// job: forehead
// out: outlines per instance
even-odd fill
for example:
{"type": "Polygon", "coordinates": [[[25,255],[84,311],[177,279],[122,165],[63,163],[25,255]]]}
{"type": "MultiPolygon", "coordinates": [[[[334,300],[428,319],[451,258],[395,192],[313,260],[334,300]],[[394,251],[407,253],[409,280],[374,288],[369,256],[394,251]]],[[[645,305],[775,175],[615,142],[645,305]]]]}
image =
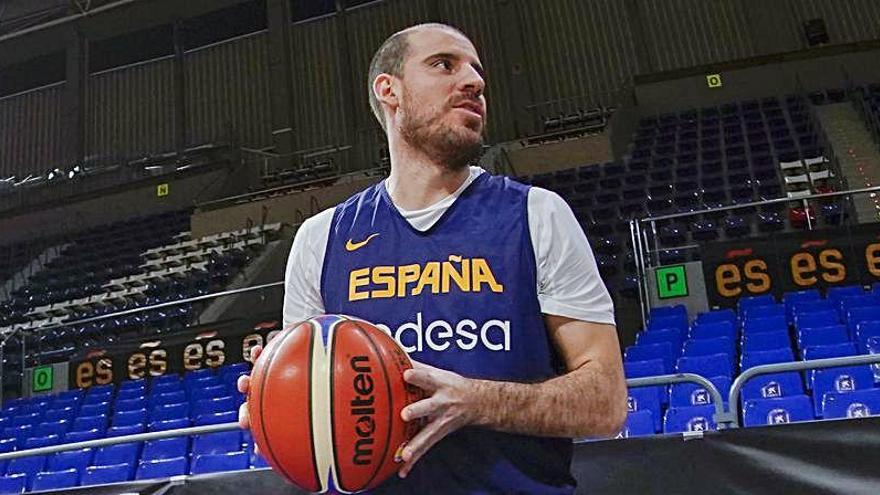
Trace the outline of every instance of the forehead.
{"type": "Polygon", "coordinates": [[[457,32],[439,28],[423,28],[410,33],[408,39],[408,62],[414,60],[419,61],[434,54],[443,53],[452,54],[479,62],[479,56],[472,42],[457,32]]]}

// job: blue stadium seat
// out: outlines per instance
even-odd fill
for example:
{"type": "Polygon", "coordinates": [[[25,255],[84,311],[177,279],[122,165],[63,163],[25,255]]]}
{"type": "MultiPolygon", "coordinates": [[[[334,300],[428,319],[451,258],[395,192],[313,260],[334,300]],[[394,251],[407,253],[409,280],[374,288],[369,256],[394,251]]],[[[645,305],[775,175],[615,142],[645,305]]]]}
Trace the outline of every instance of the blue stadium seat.
{"type": "Polygon", "coordinates": [[[633,346],[628,347],[625,351],[624,356],[625,361],[641,361],[661,358],[664,362],[664,367],[667,372],[672,370],[673,359],[677,357],[677,353],[673,348],[671,343],[666,342],[662,342],[657,344],[649,344],[633,346]]]}
{"type": "Polygon", "coordinates": [[[784,397],[794,395],[804,394],[804,390],[801,375],[797,372],[784,372],[756,376],[747,381],[743,386],[741,396],[743,401],[754,399],[784,397]]]}
{"type": "Polygon", "coordinates": [[[810,399],[805,395],[794,395],[786,397],[765,399],[752,399],[745,402],[743,409],[744,426],[748,427],[779,424],[815,420],[810,399]]]}
{"type": "Polygon", "coordinates": [[[204,388],[192,390],[190,398],[193,402],[205,399],[212,399],[228,395],[228,389],[224,384],[204,388]]]}
{"type": "Polygon", "coordinates": [[[835,357],[854,356],[859,353],[855,344],[851,342],[844,343],[804,347],[801,352],[801,355],[804,360],[812,360],[830,358],[835,357]]]}
{"type": "Polygon", "coordinates": [[[738,301],[737,305],[739,313],[741,314],[748,309],[767,306],[775,306],[777,303],[772,295],[766,294],[768,295],[750,296],[741,297],[738,301]]]}
{"type": "Polygon", "coordinates": [[[44,422],[38,425],[34,431],[35,436],[41,436],[56,435],[60,437],[64,435],[69,430],[71,423],[65,420],[60,421],[44,422]]]}
{"type": "Polygon", "coordinates": [[[23,447],[25,440],[30,437],[33,429],[33,425],[21,425],[23,426],[12,427],[8,427],[4,429],[3,436],[5,438],[13,438],[17,440],[17,447],[23,447]]]}
{"type": "Polygon", "coordinates": [[[237,376],[242,373],[250,373],[252,367],[250,363],[246,362],[240,362],[222,366],[219,371],[220,376],[229,375],[233,375],[237,376]]]}
{"type": "Polygon", "coordinates": [[[785,347],[772,350],[748,352],[742,354],[740,364],[743,371],[756,366],[794,361],[794,356],[791,347],[785,347]]]}
{"type": "Polygon", "coordinates": [[[167,404],[179,404],[187,401],[187,396],[183,389],[180,390],[158,393],[150,397],[148,402],[149,402],[150,407],[154,407],[167,404]]]}
{"type": "Polygon", "coordinates": [[[196,416],[208,413],[218,413],[237,410],[237,405],[235,400],[232,396],[228,396],[217,397],[191,402],[191,415],[196,416]]]}
{"type": "Polygon", "coordinates": [[[845,343],[849,342],[849,336],[845,326],[841,325],[832,325],[832,326],[808,328],[800,329],[797,334],[797,339],[799,348],[829,345],[845,343]]]}
{"type": "Polygon", "coordinates": [[[269,464],[264,457],[254,452],[252,447],[249,447],[247,450],[249,456],[250,466],[251,469],[261,469],[270,468],[269,464]]]}
{"type": "Polygon", "coordinates": [[[855,336],[858,325],[863,322],[874,321],[880,321],[880,305],[876,306],[855,307],[848,310],[846,314],[846,322],[851,336],[855,336]]]}
{"type": "Polygon", "coordinates": [[[125,392],[133,390],[142,391],[146,390],[146,379],[137,379],[135,380],[127,380],[120,383],[118,387],[118,392],[125,392]]]}
{"type": "Polygon", "coordinates": [[[629,412],[644,410],[650,410],[655,420],[655,431],[660,431],[661,425],[662,410],[661,389],[658,387],[637,387],[628,389],[627,407],[629,412]]]}
{"type": "MultiPolygon", "coordinates": [[[[626,421],[617,438],[626,438],[652,435],[656,433],[655,426],[656,421],[651,410],[641,410],[639,411],[629,412],[627,416],[626,421]]],[[[265,459],[261,462],[265,463],[265,459]]]]}
{"type": "Polygon", "coordinates": [[[150,421],[157,421],[173,419],[188,419],[190,406],[188,402],[184,402],[180,403],[176,403],[159,405],[153,407],[150,411],[150,421]]]}
{"type": "Polygon", "coordinates": [[[27,489],[28,477],[26,474],[19,473],[21,474],[8,474],[5,476],[0,477],[0,494],[19,494],[23,492],[27,489]]]}
{"type": "Polygon", "coordinates": [[[796,329],[801,330],[807,328],[813,328],[830,326],[840,324],[839,317],[837,310],[830,310],[826,311],[814,311],[799,313],[794,313],[793,317],[793,321],[796,329]]]}
{"type": "Polygon", "coordinates": [[[104,437],[105,431],[100,430],[96,429],[89,429],[91,430],[74,431],[68,432],[65,436],[65,442],[69,443],[86,441],[104,437]]]}
{"type": "Polygon", "coordinates": [[[72,426],[72,431],[81,431],[95,429],[101,431],[105,431],[107,427],[107,420],[106,416],[101,415],[99,416],[80,416],[75,419],[72,426]]]}
{"type": "Polygon", "coordinates": [[[726,354],[709,355],[688,357],[679,358],[676,365],[676,371],[682,373],[692,373],[708,377],[721,376],[732,377],[733,373],[730,356],[726,354]]]}
{"type": "Polygon", "coordinates": [[[667,342],[671,344],[674,350],[677,349],[681,349],[681,346],[684,340],[684,331],[677,328],[668,328],[670,329],[652,330],[639,332],[636,336],[636,344],[641,345],[654,344],[667,342]]]}
{"type": "MultiPolygon", "coordinates": [[[[670,396],[669,403],[670,407],[683,407],[707,405],[713,403],[712,397],[703,386],[695,383],[677,383],[670,386],[670,396]]],[[[731,385],[731,378],[723,376],[709,377],[709,379],[722,395],[722,401],[726,403],[731,385]]]]}
{"type": "Polygon", "coordinates": [[[79,406],[81,398],[75,397],[68,397],[66,398],[57,398],[51,402],[50,408],[55,409],[74,408],[79,406]]]}
{"type": "Polygon", "coordinates": [[[748,318],[743,320],[743,336],[755,333],[787,331],[788,325],[785,316],[777,315],[761,318],[748,318]]]}
{"type": "Polygon", "coordinates": [[[152,378],[151,383],[151,390],[155,391],[155,388],[157,385],[171,383],[176,384],[181,381],[181,376],[175,373],[176,374],[167,374],[152,378]]]}
{"type": "Polygon", "coordinates": [[[46,461],[46,456],[31,456],[27,457],[21,457],[10,460],[7,466],[6,475],[21,473],[26,474],[30,480],[37,473],[44,469],[46,461]]]}
{"type": "Polygon", "coordinates": [[[842,297],[838,302],[838,311],[845,319],[849,310],[859,307],[871,307],[880,305],[880,299],[874,294],[865,294],[857,296],[850,296],[842,297]]]}
{"type": "Polygon", "coordinates": [[[703,323],[694,325],[689,336],[693,339],[712,339],[722,337],[726,337],[733,341],[737,339],[737,330],[735,322],[725,321],[711,323],[703,323]]]}
{"type": "Polygon", "coordinates": [[[32,484],[32,490],[37,491],[43,491],[63,489],[77,486],[79,482],[79,472],[75,469],[67,469],[58,471],[47,471],[38,473],[34,478],[32,484]]]}
{"type": "Polygon", "coordinates": [[[216,472],[220,472],[242,470],[248,469],[249,465],[248,453],[244,451],[231,452],[216,454],[203,454],[194,456],[191,464],[190,475],[202,474],[216,472]]]}
{"type": "Polygon", "coordinates": [[[125,436],[130,435],[137,434],[145,432],[145,425],[142,423],[138,423],[130,425],[122,426],[112,426],[106,430],[106,436],[108,437],[125,436]]]}
{"type": "Polygon", "coordinates": [[[104,416],[108,414],[109,410],[109,403],[105,402],[100,403],[91,404],[87,405],[83,405],[80,409],[79,413],[79,417],[100,416],[104,416]]]}
{"type": "Polygon", "coordinates": [[[874,321],[862,321],[856,325],[855,334],[855,341],[860,347],[860,349],[866,349],[867,340],[872,337],[876,337],[880,336],[880,320],[876,320],[874,321]]]}
{"type": "Polygon", "coordinates": [[[189,437],[175,437],[145,442],[141,456],[141,460],[147,460],[164,459],[180,457],[184,457],[188,455],[189,451],[189,437]]]}
{"type": "Polygon", "coordinates": [[[23,447],[26,449],[32,449],[55,445],[60,444],[60,436],[55,434],[49,434],[51,435],[31,437],[25,440],[23,447]]]}
{"type": "Polygon", "coordinates": [[[786,314],[784,305],[775,303],[756,306],[748,306],[743,309],[740,316],[743,321],[752,319],[775,318],[781,317],[785,322],[785,326],[787,326],[786,314]]]}
{"type": "Polygon", "coordinates": [[[646,330],[651,331],[672,328],[678,328],[686,331],[689,326],[689,323],[686,316],[668,315],[670,316],[656,317],[648,321],[646,330]]]}
{"type": "Polygon", "coordinates": [[[76,411],[74,407],[63,407],[65,408],[48,409],[43,416],[43,422],[50,422],[65,421],[72,422],[72,421],[76,415],[76,411]]]}
{"type": "Polygon", "coordinates": [[[855,296],[861,296],[865,294],[864,288],[860,285],[850,285],[846,286],[829,287],[825,298],[836,303],[845,298],[855,296]]]}
{"type": "Polygon", "coordinates": [[[190,427],[192,422],[187,418],[180,418],[182,419],[164,420],[154,421],[149,424],[149,431],[164,431],[190,427]]]}
{"type": "Polygon", "coordinates": [[[13,416],[11,419],[11,426],[15,427],[26,426],[32,426],[40,423],[41,419],[41,413],[30,413],[28,414],[24,414],[13,416]]]}
{"type": "Polygon", "coordinates": [[[207,377],[214,377],[215,375],[213,368],[201,368],[203,369],[194,370],[187,373],[184,377],[184,381],[189,382],[194,381],[201,380],[207,377]]]}
{"type": "Polygon", "coordinates": [[[133,461],[110,465],[95,465],[87,467],[81,476],[80,486],[91,486],[128,481],[132,479],[133,475],[133,461]]]}
{"type": "Polygon", "coordinates": [[[631,361],[623,363],[626,378],[635,378],[661,375],[663,374],[664,366],[662,359],[650,359],[652,360],[638,361],[631,361]]]}
{"type": "Polygon", "coordinates": [[[118,398],[114,405],[114,409],[116,414],[117,414],[123,411],[135,411],[144,409],[147,405],[147,400],[143,397],[135,398],[120,400],[118,398]]]}
{"type": "Polygon", "coordinates": [[[94,454],[93,465],[115,465],[133,461],[139,458],[142,446],[142,442],[133,442],[131,443],[119,444],[98,448],[94,454]]]}
{"type": "Polygon", "coordinates": [[[238,414],[237,411],[224,411],[226,412],[210,413],[206,413],[196,416],[193,422],[196,425],[204,425],[228,423],[237,421],[238,414]]]}
{"type": "Polygon", "coordinates": [[[93,453],[92,449],[79,450],[59,452],[48,457],[47,468],[51,471],[61,471],[71,469],[75,469],[82,472],[92,461],[93,453]]]}
{"type": "Polygon", "coordinates": [[[120,389],[117,394],[115,399],[117,403],[120,401],[131,401],[145,398],[145,391],[142,389],[134,389],[124,390],[120,389]]]}
{"type": "Polygon", "coordinates": [[[724,353],[729,355],[732,360],[736,353],[736,347],[734,341],[727,337],[716,337],[718,338],[695,339],[689,340],[685,342],[683,356],[689,357],[724,353]]]}
{"type": "Polygon", "coordinates": [[[0,441],[0,453],[5,453],[14,451],[16,447],[17,443],[17,439],[13,438],[2,438],[0,441]]]}
{"type": "Polygon", "coordinates": [[[214,454],[238,451],[242,448],[241,435],[239,431],[226,431],[222,432],[194,436],[191,455],[206,454],[214,454]]]}
{"type": "Polygon", "coordinates": [[[113,415],[112,426],[117,427],[135,425],[145,423],[147,419],[147,413],[146,409],[136,409],[132,410],[119,410],[113,415]]]}
{"type": "Polygon", "coordinates": [[[737,314],[731,309],[722,309],[720,310],[714,310],[698,314],[695,320],[695,324],[712,323],[727,321],[735,324],[737,320],[737,314]]]}
{"type": "Polygon", "coordinates": [[[672,433],[716,430],[716,425],[714,419],[715,408],[711,405],[705,406],[697,406],[674,408],[669,408],[666,412],[664,418],[664,433],[672,433]]]}
{"type": "Polygon", "coordinates": [[[874,377],[870,366],[856,366],[854,367],[843,367],[814,370],[811,377],[815,415],[820,418],[822,411],[822,402],[826,392],[839,392],[843,393],[870,388],[874,386],[874,377]]]}
{"type": "Polygon", "coordinates": [[[835,392],[829,392],[824,395],[823,402],[823,417],[827,419],[846,418],[854,418],[880,415],[880,389],[876,388],[841,393],[835,392]]]}
{"type": "Polygon", "coordinates": [[[153,397],[161,395],[173,394],[178,393],[185,393],[185,388],[183,382],[179,381],[180,382],[171,382],[161,383],[154,386],[151,390],[150,396],[153,397]]]}
{"type": "Polygon", "coordinates": [[[188,461],[186,457],[178,457],[174,458],[166,458],[140,461],[135,478],[139,480],[144,479],[156,479],[167,478],[186,474],[188,469],[188,461]]]}
{"type": "Polygon", "coordinates": [[[768,351],[784,348],[788,349],[791,347],[789,335],[787,331],[767,331],[769,332],[750,333],[743,336],[742,343],[742,350],[743,354],[755,352],[768,351]]]}

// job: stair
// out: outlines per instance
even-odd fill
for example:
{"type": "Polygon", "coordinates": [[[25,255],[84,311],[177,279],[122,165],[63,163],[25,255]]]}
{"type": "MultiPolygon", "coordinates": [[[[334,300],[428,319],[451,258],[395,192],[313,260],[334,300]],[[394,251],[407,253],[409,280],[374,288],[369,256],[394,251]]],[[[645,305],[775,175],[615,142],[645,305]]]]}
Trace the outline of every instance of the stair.
{"type": "Polygon", "coordinates": [[[34,258],[29,264],[22,268],[0,286],[0,300],[4,300],[10,297],[10,293],[27,284],[31,276],[42,270],[44,266],[53,260],[61,256],[62,251],[70,244],[67,243],[49,247],[34,258]]]}
{"type": "MultiPolygon", "coordinates": [[[[871,135],[864,121],[851,102],[844,102],[816,107],[816,113],[840,166],[840,171],[849,189],[857,189],[876,186],[880,186],[880,150],[871,135]]],[[[854,196],[852,202],[858,223],[871,223],[880,221],[880,194],[873,193],[854,196]]]]}

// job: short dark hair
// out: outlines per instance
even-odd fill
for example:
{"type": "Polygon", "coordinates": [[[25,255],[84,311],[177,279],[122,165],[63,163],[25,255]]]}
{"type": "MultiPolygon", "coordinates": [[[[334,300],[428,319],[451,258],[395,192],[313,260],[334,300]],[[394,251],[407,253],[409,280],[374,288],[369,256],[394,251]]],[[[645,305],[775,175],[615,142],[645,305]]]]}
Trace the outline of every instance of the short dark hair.
{"type": "Polygon", "coordinates": [[[417,30],[427,28],[435,28],[449,30],[468,38],[463,32],[452,26],[440,23],[426,23],[413,26],[397,32],[385,40],[375,53],[370,64],[367,84],[369,101],[372,111],[383,129],[387,132],[387,126],[381,106],[373,91],[373,83],[378,75],[386,73],[402,79],[402,71],[409,48],[409,35],[417,30]]]}

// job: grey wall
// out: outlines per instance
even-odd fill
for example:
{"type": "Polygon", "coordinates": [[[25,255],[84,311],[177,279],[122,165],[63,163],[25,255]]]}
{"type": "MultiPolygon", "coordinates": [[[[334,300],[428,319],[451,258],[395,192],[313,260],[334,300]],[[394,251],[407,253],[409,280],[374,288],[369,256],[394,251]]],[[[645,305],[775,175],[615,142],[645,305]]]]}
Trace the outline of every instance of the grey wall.
{"type": "MultiPolygon", "coordinates": [[[[488,72],[489,142],[510,141],[534,129],[542,117],[596,104],[612,105],[620,101],[622,91],[631,92],[633,76],[804,49],[803,21],[817,17],[826,18],[832,43],[847,43],[880,38],[880,1],[863,0],[385,0],[290,25],[281,30],[257,33],[172,57],[86,76],[82,91],[67,92],[65,98],[82,98],[82,105],[64,105],[81,112],[82,134],[61,127],[56,118],[61,93],[54,87],[0,99],[0,172],[21,174],[47,169],[58,161],[76,162],[76,153],[110,159],[133,158],[211,142],[236,142],[249,147],[302,150],[335,145],[358,145],[372,150],[382,138],[367,105],[365,72],[375,48],[392,32],[417,22],[442,21],[458,26],[474,39],[488,72]],[[288,67],[291,79],[270,76],[277,67],[288,67]],[[289,118],[279,118],[279,101],[289,101],[289,118]],[[81,134],[83,146],[66,144],[81,134]],[[278,136],[286,132],[288,142],[280,147],[278,136]],[[268,47],[289,46],[289,54],[268,47]]],[[[87,39],[111,36],[136,26],[157,25],[234,2],[151,0],[85,18],[70,25],[13,39],[0,38],[0,60],[20,59],[24,47],[36,56],[87,39]]],[[[772,79],[773,69],[762,75],[728,79],[727,91],[745,91],[772,79]]],[[[849,73],[870,76],[877,64],[867,60],[849,73]]],[[[838,71],[830,70],[809,79],[837,84],[838,71]]],[[[669,101],[693,99],[689,91],[677,90],[666,95],[669,101]]],[[[286,8],[273,8],[273,16],[288,15],[286,8]]],[[[267,0],[277,7],[288,0],[267,0]]]]}

